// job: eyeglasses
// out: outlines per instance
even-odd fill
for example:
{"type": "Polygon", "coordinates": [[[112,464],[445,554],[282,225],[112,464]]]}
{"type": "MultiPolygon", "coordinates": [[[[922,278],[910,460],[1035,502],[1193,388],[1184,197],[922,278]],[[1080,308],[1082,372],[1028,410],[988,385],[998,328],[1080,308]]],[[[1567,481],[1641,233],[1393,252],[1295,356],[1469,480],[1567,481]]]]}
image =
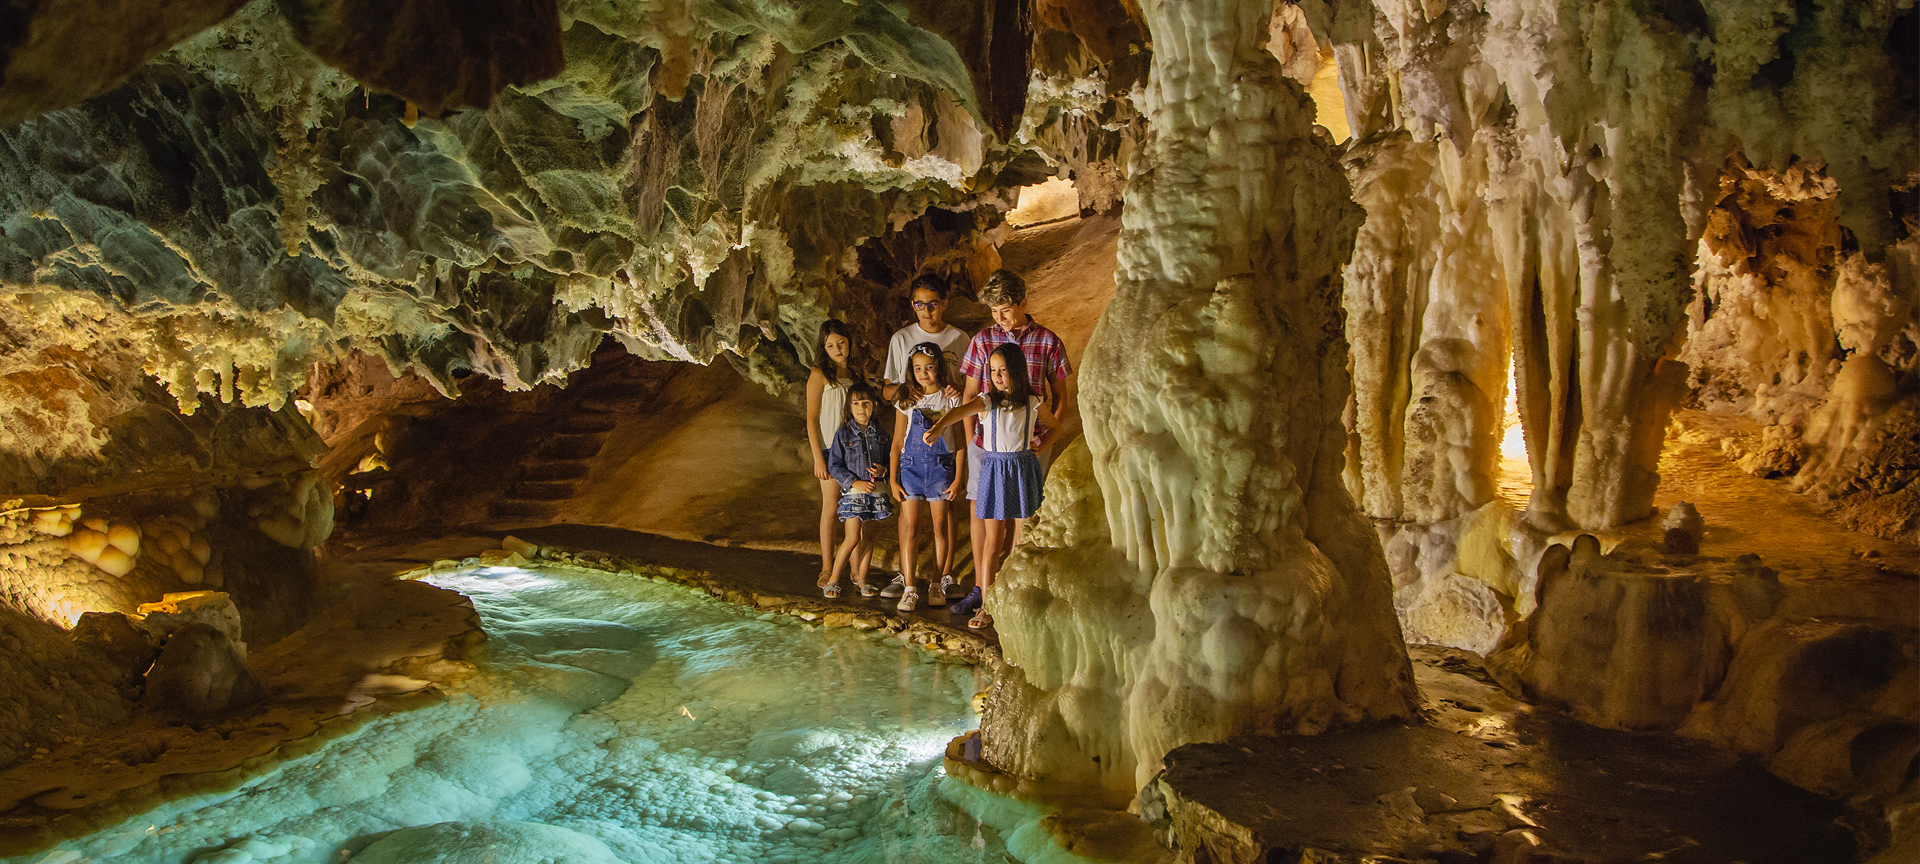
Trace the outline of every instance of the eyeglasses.
{"type": "Polygon", "coordinates": [[[911,306],[916,310],[923,311],[932,309],[944,302],[939,300],[931,301],[917,301],[911,301],[911,306]]]}

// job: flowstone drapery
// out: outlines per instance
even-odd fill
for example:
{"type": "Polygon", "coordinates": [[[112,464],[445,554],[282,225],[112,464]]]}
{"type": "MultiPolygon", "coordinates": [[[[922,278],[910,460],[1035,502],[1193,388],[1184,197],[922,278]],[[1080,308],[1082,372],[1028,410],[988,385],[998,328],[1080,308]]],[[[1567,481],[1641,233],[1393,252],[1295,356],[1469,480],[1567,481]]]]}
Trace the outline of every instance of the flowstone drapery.
{"type": "Polygon", "coordinates": [[[1330,153],[1311,136],[1312,107],[1265,50],[1269,12],[1264,2],[1214,1],[1142,6],[1154,41],[1153,64],[1142,99],[1149,131],[1131,168],[1115,294],[1086,352],[1081,388],[1087,446],[1064,455],[1047,484],[1049,500],[990,600],[1009,664],[983,721],[986,758],[1003,770],[1125,798],[1152,776],[1170,747],[1242,733],[1315,732],[1336,723],[1409,714],[1414,696],[1407,659],[1389,603],[1386,569],[1377,541],[1341,483],[1344,408],[1349,385],[1339,308],[1339,275],[1360,217],[1330,153]]]}

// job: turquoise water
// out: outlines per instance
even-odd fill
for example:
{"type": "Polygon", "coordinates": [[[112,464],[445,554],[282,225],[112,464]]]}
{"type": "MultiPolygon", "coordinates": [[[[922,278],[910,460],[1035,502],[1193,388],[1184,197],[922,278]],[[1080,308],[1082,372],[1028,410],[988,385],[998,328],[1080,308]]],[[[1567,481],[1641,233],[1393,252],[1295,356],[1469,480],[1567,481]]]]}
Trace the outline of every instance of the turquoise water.
{"type": "Polygon", "coordinates": [[[14,861],[55,864],[95,861],[214,864],[257,862],[583,862],[996,862],[1008,860],[997,836],[959,813],[935,792],[945,743],[976,722],[967,704],[977,685],[973,668],[935,662],[922,651],[849,630],[825,630],[782,616],[758,616],[679,586],[567,567],[482,567],[435,575],[428,581],[471,597],[491,638],[480,674],[456,687],[444,704],[381,718],[234,791],[176,801],[114,828],[14,861]]]}

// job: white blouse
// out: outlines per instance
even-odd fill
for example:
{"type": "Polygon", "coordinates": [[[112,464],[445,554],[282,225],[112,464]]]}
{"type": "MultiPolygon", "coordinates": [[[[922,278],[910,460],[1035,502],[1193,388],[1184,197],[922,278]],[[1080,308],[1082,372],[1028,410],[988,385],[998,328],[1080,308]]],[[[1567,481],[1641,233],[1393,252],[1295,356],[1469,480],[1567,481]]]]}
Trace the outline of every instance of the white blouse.
{"type": "Polygon", "coordinates": [[[843,422],[846,411],[847,392],[852,382],[851,378],[838,381],[830,380],[821,393],[818,421],[823,449],[830,449],[836,434],[843,422]]]}
{"type": "Polygon", "coordinates": [[[1032,395],[1025,408],[989,408],[981,417],[980,439],[983,450],[987,452],[1018,452],[1030,449],[1037,422],[1037,408],[1042,402],[1042,396],[1032,395]]]}

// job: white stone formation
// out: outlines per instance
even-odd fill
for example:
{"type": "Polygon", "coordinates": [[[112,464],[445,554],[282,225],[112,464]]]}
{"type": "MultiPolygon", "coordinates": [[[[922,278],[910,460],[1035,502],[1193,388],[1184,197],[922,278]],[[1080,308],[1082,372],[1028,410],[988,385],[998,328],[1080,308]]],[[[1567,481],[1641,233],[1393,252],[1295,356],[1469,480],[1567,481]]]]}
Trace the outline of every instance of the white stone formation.
{"type": "Polygon", "coordinates": [[[1150,129],[1132,163],[1115,293],[1086,351],[1081,388],[1087,447],[1066,453],[1048,480],[1048,501],[989,601],[1009,664],[983,721],[986,758],[1002,770],[1127,798],[1158,770],[1160,756],[1174,746],[1242,733],[1317,732],[1336,723],[1408,715],[1414,702],[1408,660],[1389,605],[1386,567],[1377,542],[1341,483],[1348,376],[1338,303],[1340,274],[1359,216],[1330,153],[1311,136],[1312,108],[1297,88],[1280,86],[1281,70],[1265,48],[1270,13],[1265,2],[1211,0],[1142,6],[1155,41],[1152,69],[1140,101],[1150,129]]]}

